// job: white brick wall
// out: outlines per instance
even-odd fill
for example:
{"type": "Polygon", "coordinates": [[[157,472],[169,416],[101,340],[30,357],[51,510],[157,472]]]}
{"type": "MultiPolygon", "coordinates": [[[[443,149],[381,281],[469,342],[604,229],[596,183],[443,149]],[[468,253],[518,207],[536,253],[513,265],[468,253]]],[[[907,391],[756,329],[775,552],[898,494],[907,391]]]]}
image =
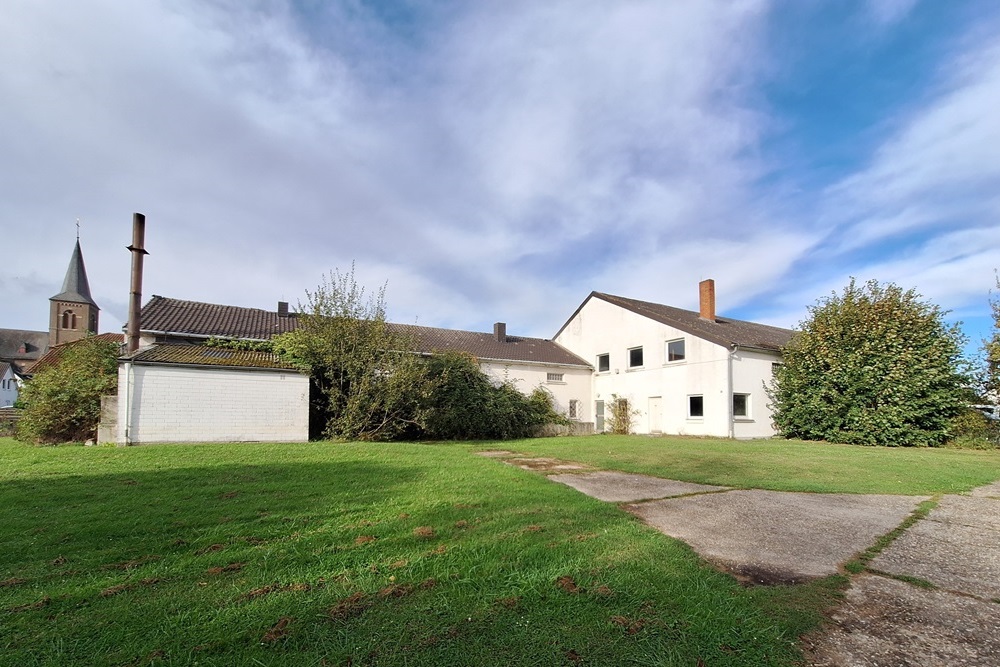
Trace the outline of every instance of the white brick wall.
{"type": "Polygon", "coordinates": [[[124,363],[119,366],[118,443],[233,441],[306,441],[308,437],[308,405],[309,381],[307,376],[291,371],[284,372],[223,368],[199,368],[165,365],[137,365],[124,363]]]}

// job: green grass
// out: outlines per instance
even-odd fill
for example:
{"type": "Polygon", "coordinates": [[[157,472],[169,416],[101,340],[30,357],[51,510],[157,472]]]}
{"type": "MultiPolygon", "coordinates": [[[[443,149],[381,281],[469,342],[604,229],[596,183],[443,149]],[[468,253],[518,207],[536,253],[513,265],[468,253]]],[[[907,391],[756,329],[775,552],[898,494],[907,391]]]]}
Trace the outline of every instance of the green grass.
{"type": "MultiPolygon", "coordinates": [[[[613,505],[590,499],[567,487],[472,453],[480,445],[358,444],[237,444],[158,446],[133,448],[79,447],[34,448],[0,438],[0,665],[573,665],[794,665],[797,636],[814,628],[845,585],[840,576],[800,586],[748,589],[704,564],[686,545],[661,535],[613,505]]],[[[580,459],[556,440],[516,444],[558,449],[565,458],[580,459]]]]}
{"type": "Polygon", "coordinates": [[[496,446],[526,454],[553,457],[586,463],[600,469],[646,474],[685,481],[735,487],[789,491],[928,495],[965,492],[1000,478],[1000,450],[982,451],[949,449],[868,447],[785,440],[738,441],[695,438],[600,435],[585,437],[549,438],[502,443],[496,446]]]}

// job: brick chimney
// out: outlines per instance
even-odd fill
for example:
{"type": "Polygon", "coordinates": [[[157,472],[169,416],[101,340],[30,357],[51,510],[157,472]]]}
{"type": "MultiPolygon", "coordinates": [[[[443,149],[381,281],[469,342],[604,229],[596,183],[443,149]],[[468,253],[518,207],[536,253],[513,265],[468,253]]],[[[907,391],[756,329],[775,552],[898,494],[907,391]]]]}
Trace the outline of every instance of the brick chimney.
{"type": "Polygon", "coordinates": [[[502,322],[498,322],[494,324],[494,336],[496,340],[502,343],[507,342],[506,328],[506,324],[502,322]]]}
{"type": "Polygon", "coordinates": [[[700,308],[700,317],[711,322],[715,322],[716,318],[715,291],[715,284],[713,279],[707,279],[699,282],[700,308]]]}

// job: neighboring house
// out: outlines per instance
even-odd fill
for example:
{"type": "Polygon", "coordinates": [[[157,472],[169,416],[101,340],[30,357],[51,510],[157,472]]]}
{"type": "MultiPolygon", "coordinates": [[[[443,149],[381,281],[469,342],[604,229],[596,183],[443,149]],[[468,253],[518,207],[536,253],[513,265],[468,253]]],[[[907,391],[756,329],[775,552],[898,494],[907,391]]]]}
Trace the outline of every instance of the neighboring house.
{"type": "Polygon", "coordinates": [[[625,398],[637,413],[634,430],[639,433],[661,433],[743,438],[770,437],[774,433],[765,385],[771,381],[774,365],[781,362],[780,349],[790,341],[793,331],[755,323],[716,317],[714,280],[700,282],[700,312],[695,312],[593,291],[553,338],[559,344],[593,364],[593,407],[596,430],[603,431],[613,397],[625,398]]]}
{"type": "Polygon", "coordinates": [[[33,366],[48,349],[49,333],[44,331],[36,331],[16,329],[0,329],[0,360],[11,364],[19,374],[30,374],[33,366]]]}
{"type": "Polygon", "coordinates": [[[203,441],[230,442],[262,441],[281,442],[306,441],[309,433],[309,377],[270,353],[238,350],[186,344],[153,344],[123,358],[119,366],[119,390],[116,398],[102,402],[102,417],[98,440],[126,444],[203,441]]]}
{"type": "Polygon", "coordinates": [[[13,406],[18,397],[20,384],[21,379],[10,362],[0,361],[0,408],[13,406]]]}
{"type": "MultiPolygon", "coordinates": [[[[587,410],[590,400],[592,368],[589,363],[550,340],[508,335],[505,323],[497,323],[492,334],[390,323],[393,329],[409,337],[420,355],[444,351],[462,351],[475,355],[485,373],[499,381],[511,381],[521,392],[528,393],[540,385],[551,392],[557,410],[578,421],[590,421],[587,410]]],[[[212,337],[264,341],[278,334],[295,330],[299,315],[289,311],[287,302],[279,302],[275,311],[172,299],[155,295],[141,310],[140,347],[158,343],[200,343],[212,337]]]]}

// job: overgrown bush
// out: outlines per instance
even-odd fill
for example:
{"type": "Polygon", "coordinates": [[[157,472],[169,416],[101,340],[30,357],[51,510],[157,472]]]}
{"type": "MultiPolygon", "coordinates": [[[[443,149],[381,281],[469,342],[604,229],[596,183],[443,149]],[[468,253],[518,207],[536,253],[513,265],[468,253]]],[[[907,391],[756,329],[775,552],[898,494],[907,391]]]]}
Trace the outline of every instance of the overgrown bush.
{"type": "Polygon", "coordinates": [[[606,421],[608,429],[612,434],[627,435],[632,433],[634,428],[635,420],[641,413],[639,409],[633,408],[629,400],[616,394],[612,394],[612,399],[609,403],[606,421]]]}
{"type": "Polygon", "coordinates": [[[69,344],[56,364],[41,371],[26,382],[19,397],[23,412],[16,429],[18,440],[39,443],[55,443],[87,440],[95,437],[100,415],[100,400],[103,395],[115,393],[117,386],[117,357],[120,349],[117,343],[90,336],[80,341],[69,344]]]}
{"type": "Polygon", "coordinates": [[[503,439],[527,437],[540,425],[568,421],[553,409],[551,395],[541,387],[537,388],[527,397],[509,382],[497,385],[481,370],[478,360],[470,354],[452,351],[435,354],[426,360],[425,377],[420,393],[421,397],[414,420],[422,438],[447,440],[468,439],[503,439]]]}
{"type": "Polygon", "coordinates": [[[948,439],[950,422],[970,401],[968,377],[961,360],[963,338],[958,327],[945,325],[941,309],[924,301],[913,291],[872,281],[858,286],[853,279],[841,294],[835,294],[810,308],[810,316],[783,351],[783,364],[776,368],[775,380],[769,392],[774,412],[773,420],[782,436],[853,444],[895,446],[939,446],[948,439]]]}
{"type": "Polygon", "coordinates": [[[964,410],[951,420],[950,427],[951,438],[947,444],[952,447],[968,449],[992,449],[1000,447],[1000,423],[994,420],[988,419],[981,411],[969,408],[964,410]]]}

